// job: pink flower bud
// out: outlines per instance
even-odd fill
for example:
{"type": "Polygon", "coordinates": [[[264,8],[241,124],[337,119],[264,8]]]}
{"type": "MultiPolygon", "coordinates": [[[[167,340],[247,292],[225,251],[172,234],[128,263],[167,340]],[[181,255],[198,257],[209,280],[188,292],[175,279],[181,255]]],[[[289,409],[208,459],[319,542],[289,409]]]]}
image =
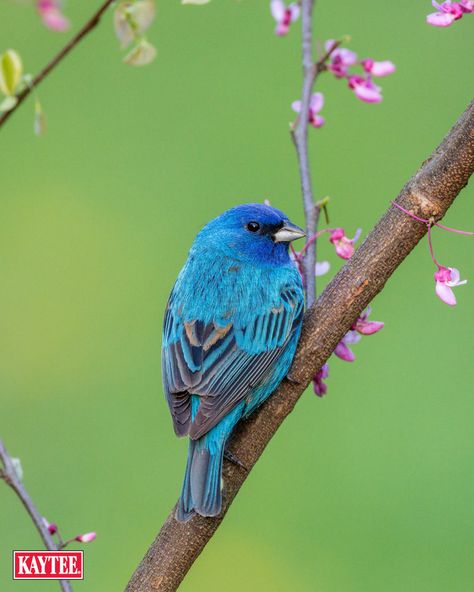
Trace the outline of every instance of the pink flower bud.
{"type": "Polygon", "coordinates": [[[79,541],[77,542],[87,543],[92,542],[96,537],[96,532],[90,532],[80,535],[76,536],[74,540],[79,541]]]}
{"type": "Polygon", "coordinates": [[[45,26],[51,30],[59,32],[65,31],[69,28],[70,24],[69,20],[61,13],[61,4],[60,0],[37,0],[37,9],[45,26]]]}
{"type": "Polygon", "coordinates": [[[43,517],[43,522],[48,531],[51,535],[53,535],[57,533],[58,529],[57,525],[54,523],[49,523],[46,518],[43,517]]]}

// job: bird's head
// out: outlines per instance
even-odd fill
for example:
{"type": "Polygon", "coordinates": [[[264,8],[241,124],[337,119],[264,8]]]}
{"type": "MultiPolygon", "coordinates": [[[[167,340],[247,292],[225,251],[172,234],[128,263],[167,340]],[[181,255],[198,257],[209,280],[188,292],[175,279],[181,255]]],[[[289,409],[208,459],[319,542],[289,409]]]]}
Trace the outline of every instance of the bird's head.
{"type": "Polygon", "coordinates": [[[289,221],[288,217],[278,209],[262,204],[244,204],[228,210],[218,217],[207,224],[199,234],[195,243],[196,247],[206,247],[237,259],[261,265],[284,264],[289,262],[288,250],[290,242],[304,236],[304,231],[289,221]]]}

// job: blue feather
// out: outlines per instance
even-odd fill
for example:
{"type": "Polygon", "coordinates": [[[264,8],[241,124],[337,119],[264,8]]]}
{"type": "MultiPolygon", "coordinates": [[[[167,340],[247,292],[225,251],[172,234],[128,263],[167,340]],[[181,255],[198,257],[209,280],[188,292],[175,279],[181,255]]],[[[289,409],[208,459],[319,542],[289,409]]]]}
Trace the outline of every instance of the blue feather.
{"type": "Polygon", "coordinates": [[[177,514],[178,519],[185,520],[195,512],[205,516],[216,516],[222,508],[221,475],[225,443],[238,421],[252,412],[272,393],[287,373],[295,352],[301,328],[304,300],[301,278],[288,253],[289,239],[280,241],[278,237],[288,229],[296,229],[282,212],[268,206],[249,204],[228,211],[209,223],[196,237],[187,261],[179,275],[168,302],[164,320],[162,362],[164,386],[176,434],[190,436],[190,442],[185,478],[177,514]]]}

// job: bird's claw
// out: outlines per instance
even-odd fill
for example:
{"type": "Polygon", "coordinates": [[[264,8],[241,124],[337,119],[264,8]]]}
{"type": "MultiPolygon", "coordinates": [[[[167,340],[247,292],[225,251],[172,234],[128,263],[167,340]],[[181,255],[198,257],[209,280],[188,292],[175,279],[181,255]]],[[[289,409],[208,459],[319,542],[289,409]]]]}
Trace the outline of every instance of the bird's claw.
{"type": "Polygon", "coordinates": [[[224,451],[224,458],[248,472],[248,469],[236,455],[226,448],[224,451]]]}

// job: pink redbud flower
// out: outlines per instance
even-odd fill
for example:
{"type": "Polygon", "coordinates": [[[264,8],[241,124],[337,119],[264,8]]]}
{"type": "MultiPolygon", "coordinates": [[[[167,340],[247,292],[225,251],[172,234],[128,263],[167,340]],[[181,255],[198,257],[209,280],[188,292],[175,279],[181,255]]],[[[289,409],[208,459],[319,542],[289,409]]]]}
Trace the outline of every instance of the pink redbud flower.
{"type": "Polygon", "coordinates": [[[96,532],[90,532],[80,535],[76,536],[74,540],[79,541],[77,542],[87,543],[92,542],[96,537],[96,532]]]}
{"type": "Polygon", "coordinates": [[[436,283],[435,292],[442,301],[451,306],[456,305],[456,298],[452,289],[454,287],[466,284],[468,280],[460,280],[460,273],[458,269],[454,268],[447,268],[443,266],[438,266],[438,270],[434,275],[436,283]]]}
{"type": "MultiPolygon", "coordinates": [[[[327,69],[332,72],[338,79],[347,76],[349,67],[357,63],[357,54],[345,48],[338,47],[331,53],[330,62],[327,69]]],[[[336,40],[328,40],[325,44],[325,51],[330,51],[336,40]]]]}
{"type": "Polygon", "coordinates": [[[58,530],[58,528],[56,524],[54,523],[49,523],[46,518],[43,517],[43,522],[48,531],[51,535],[54,535],[58,530]]]}
{"type": "Polygon", "coordinates": [[[448,27],[456,20],[460,19],[463,15],[464,12],[473,12],[473,2],[469,0],[462,2],[451,2],[451,0],[447,0],[441,4],[433,0],[432,4],[437,10],[437,12],[429,14],[426,18],[427,23],[439,27],[448,27]]]}
{"type": "Polygon", "coordinates": [[[51,30],[61,32],[66,31],[70,25],[69,19],[62,13],[61,8],[62,1],[58,0],[37,0],[37,9],[45,26],[51,30]]]}
{"type": "Polygon", "coordinates": [[[348,77],[348,85],[351,90],[353,90],[357,98],[367,103],[378,103],[382,101],[381,87],[374,84],[370,76],[365,77],[357,75],[352,75],[348,77]]]}
{"type": "Polygon", "coordinates": [[[343,259],[348,260],[354,253],[354,244],[358,239],[362,230],[360,229],[357,230],[355,235],[351,240],[346,236],[343,228],[337,228],[333,230],[332,229],[329,239],[331,243],[335,246],[336,254],[343,259]]]}
{"type": "Polygon", "coordinates": [[[288,33],[290,24],[299,18],[300,8],[298,4],[292,3],[287,6],[282,0],[271,0],[270,5],[271,13],[277,24],[274,32],[279,36],[284,36],[288,33]]]}
{"type": "Polygon", "coordinates": [[[395,64],[392,62],[387,60],[378,62],[371,59],[365,59],[360,62],[366,73],[370,74],[376,77],[381,77],[389,75],[393,73],[396,69],[395,64]]]}
{"type": "Polygon", "coordinates": [[[334,354],[341,359],[348,362],[353,362],[355,359],[355,355],[352,351],[348,346],[359,342],[362,336],[355,331],[350,330],[343,338],[336,347],[334,354]]]}
{"type": "Polygon", "coordinates": [[[369,321],[368,318],[371,312],[371,308],[369,305],[361,314],[353,325],[351,329],[356,331],[362,335],[371,335],[381,330],[384,326],[384,322],[373,321],[369,321]]]}
{"type": "Polygon", "coordinates": [[[316,395],[320,397],[324,396],[327,392],[327,385],[322,381],[329,377],[329,366],[326,362],[314,377],[313,380],[313,388],[316,395]]]}
{"type": "MultiPolygon", "coordinates": [[[[316,92],[311,96],[309,108],[309,114],[308,118],[309,122],[313,127],[318,128],[322,127],[324,125],[325,121],[324,117],[320,116],[319,113],[322,109],[324,105],[324,97],[322,93],[316,92]]],[[[294,111],[300,114],[302,106],[302,102],[299,100],[293,102],[291,106],[294,111]]]]}

